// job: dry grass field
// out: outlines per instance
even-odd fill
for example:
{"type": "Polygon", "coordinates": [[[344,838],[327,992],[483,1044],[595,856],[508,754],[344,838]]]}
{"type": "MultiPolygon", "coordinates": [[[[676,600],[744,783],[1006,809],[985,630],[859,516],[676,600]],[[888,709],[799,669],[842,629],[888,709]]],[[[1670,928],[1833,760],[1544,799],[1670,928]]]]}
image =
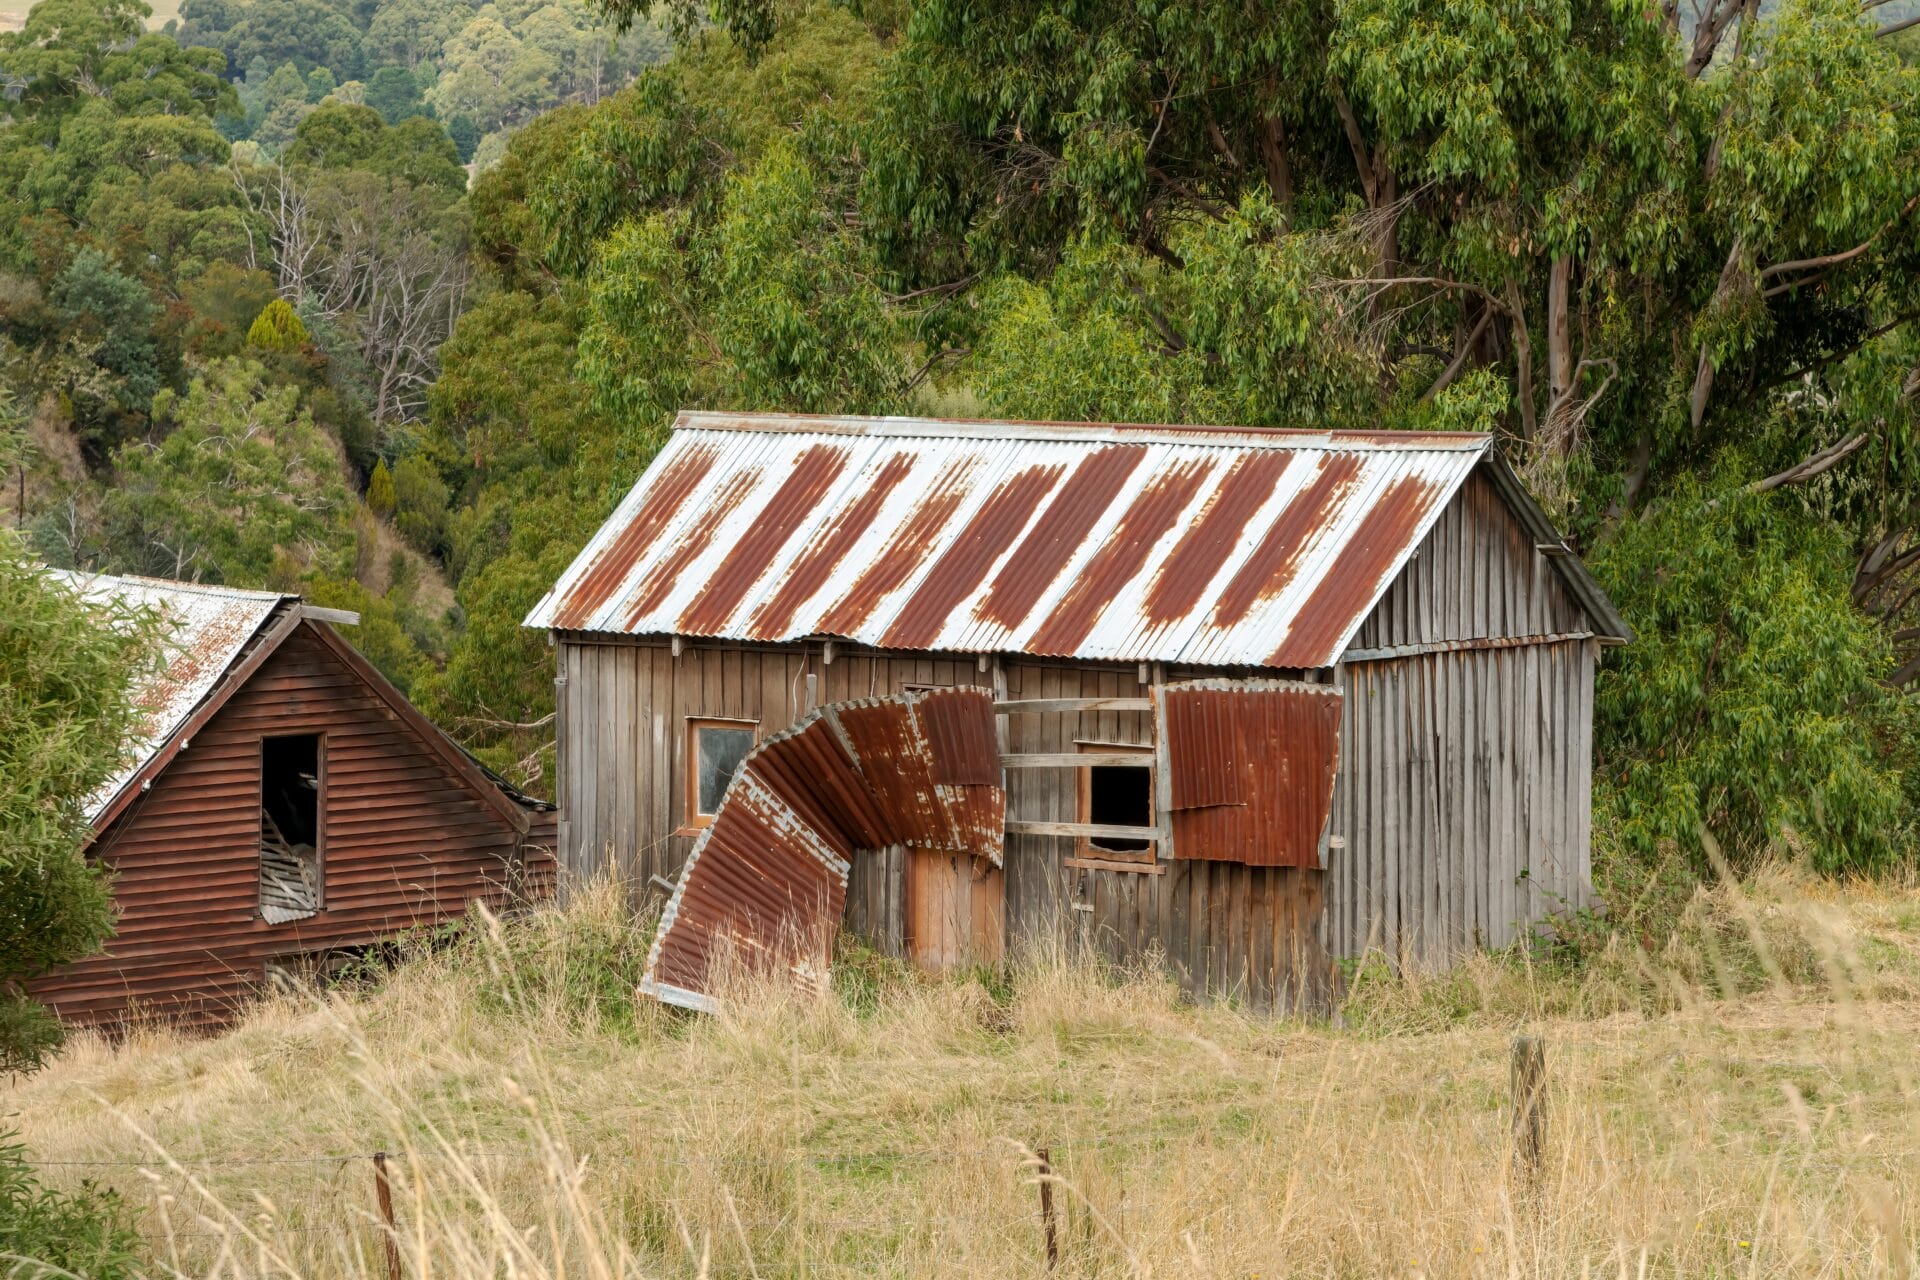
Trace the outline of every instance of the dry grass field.
{"type": "Polygon", "coordinates": [[[1654,957],[1616,947],[1574,973],[1492,958],[1425,982],[1363,971],[1339,1024],[1264,1021],[1227,1007],[1191,1008],[1161,979],[1035,956],[1006,980],[920,981],[868,956],[844,956],[838,993],[807,1003],[768,989],[737,992],[723,1017],[689,1018],[624,998],[644,938],[607,896],[502,928],[480,928],[363,992],[283,997],[215,1040],[153,1032],[116,1046],[82,1038],[52,1067],[0,1096],[51,1183],[101,1179],[139,1205],[162,1275],[246,1277],[385,1277],[370,1151],[391,1151],[400,1261],[407,1277],[621,1280],[642,1276],[1037,1276],[1047,1273],[1034,1149],[1050,1148],[1062,1276],[1906,1277],[1920,1240],[1920,893],[1879,886],[1831,886],[1773,873],[1696,897],[1677,936],[1654,957]],[[1545,1038],[1549,1077],[1546,1155],[1534,1177],[1510,1159],[1509,1042],[1517,1030],[1545,1038]]]}

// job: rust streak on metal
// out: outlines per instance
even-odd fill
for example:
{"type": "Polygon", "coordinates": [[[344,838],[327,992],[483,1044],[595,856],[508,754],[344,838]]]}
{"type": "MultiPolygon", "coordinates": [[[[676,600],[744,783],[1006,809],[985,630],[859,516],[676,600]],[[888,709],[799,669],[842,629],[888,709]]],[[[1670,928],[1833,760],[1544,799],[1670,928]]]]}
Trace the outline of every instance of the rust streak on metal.
{"type": "Polygon", "coordinates": [[[1094,450],[1080,462],[1047,509],[1002,568],[976,610],[976,616],[1010,629],[1017,628],[1083,545],[1091,529],[1147,454],[1147,447],[1111,445],[1094,450]]]}
{"type": "Polygon", "coordinates": [[[641,507],[559,604],[554,625],[565,630],[582,626],[594,616],[710,472],[719,456],[718,448],[705,446],[692,449],[663,467],[641,507]]]}
{"type": "Polygon", "coordinates": [[[1030,466],[1001,482],[946,550],[901,609],[883,641],[886,645],[909,648],[926,648],[937,638],[955,608],[978,587],[983,577],[1027,523],[1036,507],[1054,488],[1065,469],[1063,463],[1030,466]]]}
{"type": "Polygon", "coordinates": [[[628,625],[656,610],[672,591],[681,573],[708,548],[722,524],[758,481],[759,470],[752,469],[735,473],[705,505],[695,523],[682,533],[669,553],[655,564],[640,585],[628,613],[628,625]]]}
{"type": "Polygon", "coordinates": [[[1199,516],[1164,561],[1145,598],[1144,611],[1148,620],[1159,625],[1189,616],[1212,579],[1236,547],[1248,522],[1265,502],[1296,455],[1273,451],[1247,452],[1234,462],[1199,516]]]}
{"type": "Polygon", "coordinates": [[[1296,625],[1266,661],[1266,666],[1306,668],[1330,664],[1347,630],[1357,621],[1392,569],[1399,550],[1413,541],[1413,532],[1441,495],[1434,485],[1418,476],[1406,476],[1394,482],[1369,505],[1360,523],[1298,611],[1296,625]]]}
{"type": "Polygon", "coordinates": [[[714,1007],[714,966],[723,960],[761,974],[785,970],[806,985],[823,983],[855,850],[909,844],[1002,861],[1006,798],[998,782],[993,698],[987,689],[955,688],[833,704],[818,709],[754,747],[730,783],[712,822],[693,849],[657,932],[641,988],[662,999],[699,1008],[714,1007]]]}
{"type": "Polygon", "coordinates": [[[1328,686],[1263,681],[1213,680],[1168,686],[1162,695],[1164,756],[1168,770],[1174,857],[1306,868],[1318,867],[1320,841],[1327,827],[1338,766],[1342,695],[1328,686]]]}
{"type": "Polygon", "coordinates": [[[1334,510],[1357,479],[1363,459],[1351,454],[1326,454],[1315,477],[1291,499],[1261,541],[1215,602],[1213,625],[1226,628],[1242,621],[1257,603],[1278,594],[1293,580],[1312,534],[1323,528],[1330,512],[1334,510]]]}
{"type": "Polygon", "coordinates": [[[1155,543],[1171,528],[1212,469],[1209,463],[1197,461],[1183,464],[1153,479],[1124,513],[1114,531],[1035,634],[1029,648],[1037,654],[1070,654],[1084,642],[1106,606],[1123,585],[1132,579],[1146,561],[1155,543]]]}
{"type": "Polygon", "coordinates": [[[713,571],[702,588],[680,616],[678,629],[685,634],[701,635],[718,633],[804,520],[815,514],[818,504],[846,468],[848,450],[842,445],[816,444],[803,451],[777,490],[757,512],[753,526],[713,571]]]}
{"type": "Polygon", "coordinates": [[[868,618],[883,598],[903,584],[933,550],[946,523],[966,496],[965,478],[979,465],[977,457],[961,457],[948,468],[930,494],[918,506],[889,543],[848,590],[822,618],[818,628],[824,634],[851,634],[868,618]]]}
{"type": "Polygon", "coordinates": [[[915,459],[911,454],[897,453],[889,457],[852,504],[833,518],[820,537],[798,558],[771,599],[754,613],[747,629],[752,637],[775,638],[786,635],[798,610],[820,590],[875,519],[888,498],[913,470],[915,459]]]}

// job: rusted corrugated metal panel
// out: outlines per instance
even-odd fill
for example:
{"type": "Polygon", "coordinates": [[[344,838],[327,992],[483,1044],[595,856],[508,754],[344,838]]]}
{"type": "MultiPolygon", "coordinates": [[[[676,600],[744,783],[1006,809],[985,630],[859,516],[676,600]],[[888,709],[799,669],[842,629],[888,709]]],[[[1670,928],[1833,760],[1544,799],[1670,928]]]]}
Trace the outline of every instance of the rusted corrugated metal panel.
{"type": "Polygon", "coordinates": [[[1463,480],[1487,453],[1489,437],[1476,435],[960,422],[688,413],[635,489],[526,621],[530,627],[774,641],[830,634],[893,650],[1029,653],[1072,658],[1305,668],[1330,665],[1463,480]]]}
{"type": "Polygon", "coordinates": [[[1341,694],[1328,686],[1276,681],[1210,680],[1164,686],[1156,692],[1161,735],[1158,755],[1167,774],[1173,856],[1180,858],[1235,862],[1255,866],[1318,867],[1339,765],[1341,694]]]}
{"type": "Polygon", "coordinates": [[[712,823],[694,845],[662,917],[640,989],[666,1002],[702,1010],[715,1007],[710,983],[717,963],[762,973],[784,971],[808,986],[825,981],[832,942],[845,901],[850,865],[856,850],[909,845],[1000,860],[1005,828],[1005,795],[998,783],[995,724],[990,691],[954,688],[829,704],[756,746],[735,773],[712,823]]]}
{"type": "Polygon", "coordinates": [[[142,578],[57,572],[52,575],[91,601],[158,613],[164,621],[165,665],[149,675],[132,691],[141,716],[128,744],[128,758],[121,769],[87,800],[88,818],[97,819],[154,754],[201,703],[278,606],[294,597],[271,593],[142,578]]]}

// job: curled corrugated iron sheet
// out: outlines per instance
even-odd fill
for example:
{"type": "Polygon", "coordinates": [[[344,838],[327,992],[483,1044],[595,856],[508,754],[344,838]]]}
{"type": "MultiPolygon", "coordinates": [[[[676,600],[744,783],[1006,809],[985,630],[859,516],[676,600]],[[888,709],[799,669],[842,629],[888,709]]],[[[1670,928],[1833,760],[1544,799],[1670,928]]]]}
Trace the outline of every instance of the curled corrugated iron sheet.
{"type": "Polygon", "coordinates": [[[273,593],[152,579],[55,571],[51,574],[86,599],[159,614],[165,660],[143,676],[131,692],[140,714],[122,768],[86,800],[88,820],[95,820],[197,708],[280,604],[295,598],[273,593]]]}
{"type": "Polygon", "coordinates": [[[1488,452],[1489,436],[1439,433],[1331,432],[683,413],[667,446],[525,624],[543,628],[778,641],[830,634],[893,650],[1027,653],[1090,659],[1301,668],[1331,665],[1461,482],[1488,452]]]}
{"type": "Polygon", "coordinates": [[[758,973],[786,971],[808,986],[827,980],[826,962],[843,908],[850,865],[856,851],[897,845],[978,856],[999,865],[1004,842],[1005,794],[1000,784],[992,694],[978,688],[949,688],[826,705],[757,745],[737,770],[710,825],[696,842],[661,919],[640,991],[684,1008],[713,1009],[710,979],[718,960],[758,973]]]}
{"type": "Polygon", "coordinates": [[[1218,679],[1168,685],[1155,691],[1161,728],[1160,757],[1169,782],[1172,853],[1179,858],[1236,862],[1259,866],[1318,867],[1338,770],[1342,696],[1334,687],[1294,682],[1218,679]]]}

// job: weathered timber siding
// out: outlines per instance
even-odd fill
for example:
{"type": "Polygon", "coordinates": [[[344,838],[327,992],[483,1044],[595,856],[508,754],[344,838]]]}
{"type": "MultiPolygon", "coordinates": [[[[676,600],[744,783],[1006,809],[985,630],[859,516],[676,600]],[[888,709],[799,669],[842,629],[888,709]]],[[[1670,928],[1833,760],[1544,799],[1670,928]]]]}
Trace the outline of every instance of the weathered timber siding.
{"type": "Polygon", "coordinates": [[[533,811],[525,839],[473,793],[326,645],[301,627],[224,705],[136,802],[103,833],[93,851],[112,871],[120,924],[105,953],[57,970],[30,986],[67,1021],[111,1025],[134,1015],[203,1025],[222,1022],[261,982],[268,961],[372,943],[405,928],[458,917],[475,898],[504,907],[518,890],[542,891],[552,878],[553,813],[533,811]],[[258,914],[260,743],[262,736],[324,734],[323,859],[324,909],[310,919],[270,926],[258,914]]]}
{"type": "MultiPolygon", "coordinates": [[[[587,874],[607,869],[627,880],[639,901],[663,896],[650,877],[675,878],[694,838],[680,832],[688,717],[758,720],[763,733],[783,729],[807,709],[807,676],[814,676],[817,701],[841,701],[900,691],[911,685],[993,685],[994,672],[980,672],[976,660],[842,651],[825,664],[820,644],[780,648],[688,641],[675,659],[666,643],[565,635],[558,649],[562,674],[562,865],[587,874]],[[630,699],[648,712],[624,715],[630,699]]],[[[1234,995],[1260,1007],[1320,998],[1328,966],[1318,938],[1321,871],[1174,860],[1157,874],[1066,868],[1075,843],[1063,838],[1010,834],[1005,848],[1006,938],[1011,946],[1086,945],[1119,962],[1162,952],[1170,969],[1191,992],[1234,995]]],[[[891,954],[902,954],[907,926],[905,853],[897,849],[857,854],[848,886],[847,925],[891,954]]],[[[1074,752],[1078,742],[1151,744],[1148,713],[1008,716],[1006,749],[1017,753],[1074,752]]],[[[1136,665],[1012,661],[1003,667],[1007,697],[1145,697],[1136,665]]],[[[1008,815],[1015,820],[1074,820],[1077,779],[1070,770],[1012,770],[1007,772],[1008,815]]]]}
{"type": "Polygon", "coordinates": [[[1470,476],[1355,635],[1351,647],[1365,649],[1438,641],[1554,635],[1590,630],[1594,627],[1570,596],[1561,577],[1480,471],[1470,476]]]}
{"type": "Polygon", "coordinates": [[[1596,646],[1591,640],[1505,649],[1433,653],[1348,666],[1342,768],[1336,788],[1332,832],[1345,843],[1328,854],[1327,941],[1332,953],[1351,957],[1372,946],[1424,967],[1439,967],[1469,947],[1506,945],[1524,923],[1589,903],[1590,887],[1591,702],[1596,646]]]}

